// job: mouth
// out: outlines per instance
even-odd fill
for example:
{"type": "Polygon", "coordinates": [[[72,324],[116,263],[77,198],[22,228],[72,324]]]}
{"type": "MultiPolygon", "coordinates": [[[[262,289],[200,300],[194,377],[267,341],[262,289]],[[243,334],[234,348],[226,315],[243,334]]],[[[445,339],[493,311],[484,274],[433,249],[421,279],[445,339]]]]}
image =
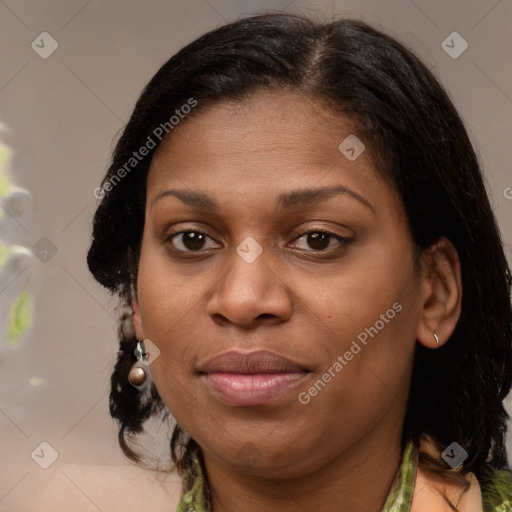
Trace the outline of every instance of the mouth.
{"type": "Polygon", "coordinates": [[[306,367],[280,355],[264,350],[260,350],[247,353],[233,350],[221,354],[211,359],[199,368],[198,372],[209,388],[216,396],[229,405],[244,406],[262,405],[284,395],[301,382],[310,372],[306,367]]]}

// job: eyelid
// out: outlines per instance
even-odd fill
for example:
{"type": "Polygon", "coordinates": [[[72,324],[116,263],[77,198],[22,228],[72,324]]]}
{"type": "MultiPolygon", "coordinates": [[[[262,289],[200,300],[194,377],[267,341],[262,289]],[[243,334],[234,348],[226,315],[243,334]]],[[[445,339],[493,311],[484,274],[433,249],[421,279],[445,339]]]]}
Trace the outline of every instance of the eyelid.
{"type": "Polygon", "coordinates": [[[350,237],[341,235],[330,230],[325,228],[310,228],[312,229],[308,229],[305,231],[299,231],[298,235],[293,238],[293,240],[296,240],[303,237],[304,236],[313,233],[323,233],[331,236],[335,238],[347,241],[352,240],[350,237]]]}
{"type": "Polygon", "coordinates": [[[192,225],[192,226],[184,228],[169,232],[164,235],[162,239],[162,246],[171,246],[170,250],[180,255],[185,255],[187,254],[192,255],[196,254],[198,258],[202,255],[206,255],[211,249],[206,249],[202,248],[197,251],[183,250],[179,249],[174,246],[173,241],[174,237],[177,237],[186,233],[192,232],[200,234],[212,240],[216,243],[219,243],[211,234],[204,229],[192,225]]]}
{"type": "Polygon", "coordinates": [[[309,253],[328,254],[338,251],[346,247],[354,242],[354,238],[346,237],[338,234],[330,230],[324,228],[320,229],[316,228],[312,228],[305,231],[301,231],[298,235],[294,237],[292,241],[295,243],[302,238],[312,233],[323,233],[327,235],[332,239],[334,239],[338,242],[339,246],[330,249],[318,250],[310,250],[298,249],[305,253],[309,253]]]}
{"type": "MultiPolygon", "coordinates": [[[[303,222],[299,227],[295,227],[286,231],[284,235],[285,238],[292,238],[294,239],[301,235],[307,234],[313,232],[324,232],[336,237],[347,239],[351,239],[355,234],[353,229],[345,225],[337,223],[338,227],[339,226],[349,233],[348,235],[342,235],[337,233],[331,228],[318,225],[314,225],[310,227],[303,227],[303,222]]],[[[164,233],[162,237],[163,241],[166,241],[171,236],[179,233],[195,231],[208,236],[214,240],[216,235],[212,235],[208,229],[203,227],[198,224],[191,223],[180,229],[176,229],[170,232],[169,231],[169,227],[163,230],[164,233]]],[[[178,224],[187,224],[185,222],[178,224]]],[[[319,222],[317,221],[308,221],[311,222],[319,222]]]]}
{"type": "Polygon", "coordinates": [[[184,228],[179,229],[169,232],[166,230],[165,234],[163,237],[163,241],[164,243],[170,240],[174,236],[180,234],[191,232],[196,232],[203,235],[207,236],[212,239],[216,241],[214,237],[208,231],[195,225],[191,225],[184,228]]]}
{"type": "MultiPolygon", "coordinates": [[[[338,237],[344,239],[349,240],[355,236],[354,230],[346,226],[338,224],[338,226],[344,228],[344,231],[348,232],[346,236],[338,233],[332,228],[324,226],[318,225],[314,225],[310,227],[305,227],[302,225],[299,227],[294,229],[287,233],[286,237],[292,237],[294,240],[301,235],[303,235],[315,232],[321,232],[329,234],[334,237],[338,237]]],[[[309,222],[315,222],[314,220],[309,222]]]]}

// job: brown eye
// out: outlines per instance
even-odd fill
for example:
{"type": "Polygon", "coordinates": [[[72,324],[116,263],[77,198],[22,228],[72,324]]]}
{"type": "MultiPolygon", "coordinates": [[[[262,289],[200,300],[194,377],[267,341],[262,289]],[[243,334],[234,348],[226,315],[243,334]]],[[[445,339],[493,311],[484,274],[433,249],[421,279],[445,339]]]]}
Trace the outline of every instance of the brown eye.
{"type": "Polygon", "coordinates": [[[338,246],[345,246],[349,244],[352,240],[326,231],[314,230],[316,231],[310,231],[303,234],[295,240],[305,239],[306,244],[315,251],[324,251],[329,248],[329,244],[333,238],[338,241],[338,246]]]}
{"type": "Polygon", "coordinates": [[[194,230],[188,231],[183,231],[175,233],[168,237],[168,241],[170,241],[174,247],[179,251],[188,252],[192,252],[199,251],[204,248],[205,243],[207,238],[211,238],[205,233],[200,231],[194,230]]]}
{"type": "Polygon", "coordinates": [[[326,249],[329,245],[330,240],[332,236],[326,233],[309,233],[307,236],[307,242],[309,246],[316,250],[322,250],[326,249]]]}

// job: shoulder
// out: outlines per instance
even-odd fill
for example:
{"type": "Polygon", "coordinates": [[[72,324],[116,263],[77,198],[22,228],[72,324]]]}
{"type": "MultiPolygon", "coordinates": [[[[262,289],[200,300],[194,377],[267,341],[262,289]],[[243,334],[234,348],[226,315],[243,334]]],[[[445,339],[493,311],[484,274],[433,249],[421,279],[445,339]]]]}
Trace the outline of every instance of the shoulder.
{"type": "MultiPolygon", "coordinates": [[[[466,491],[459,485],[449,482],[445,479],[427,474],[418,467],[417,470],[411,512],[441,512],[453,510],[443,498],[443,494],[455,505],[460,512],[512,512],[512,471],[498,470],[488,467],[488,478],[480,482],[473,473],[466,474],[465,479],[469,486],[466,491]]],[[[420,449],[434,457],[439,457],[440,453],[433,442],[427,437],[423,437],[420,442],[420,449]]]]}
{"type": "MultiPolygon", "coordinates": [[[[452,512],[453,510],[443,496],[456,506],[459,512],[487,512],[483,509],[482,492],[479,481],[473,473],[466,474],[465,479],[469,486],[465,492],[462,485],[451,482],[444,478],[425,472],[418,465],[416,475],[411,512],[452,512]]],[[[422,436],[420,443],[419,449],[435,458],[439,458],[441,453],[433,441],[429,436],[422,436]]]]}
{"type": "Polygon", "coordinates": [[[443,498],[443,494],[455,505],[460,512],[487,512],[483,509],[482,498],[482,492],[478,481],[474,474],[470,473],[466,476],[466,480],[469,484],[468,490],[464,492],[459,486],[449,483],[442,479],[433,477],[425,473],[418,468],[416,478],[413,497],[413,505],[410,512],[451,512],[453,510],[443,498]]]}
{"type": "Polygon", "coordinates": [[[58,467],[50,474],[46,474],[39,482],[37,493],[32,493],[31,501],[25,505],[26,512],[68,512],[72,510],[76,512],[87,512],[100,509],[111,512],[131,510],[151,510],[155,512],[166,512],[176,509],[181,495],[181,477],[175,472],[164,472],[147,469],[127,463],[126,465],[92,465],[68,464],[58,467]]]}

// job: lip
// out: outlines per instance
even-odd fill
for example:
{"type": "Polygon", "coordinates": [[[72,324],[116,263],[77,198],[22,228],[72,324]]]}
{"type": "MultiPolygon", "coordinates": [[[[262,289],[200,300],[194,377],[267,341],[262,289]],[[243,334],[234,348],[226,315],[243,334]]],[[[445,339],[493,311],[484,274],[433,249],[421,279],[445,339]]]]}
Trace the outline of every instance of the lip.
{"type": "Polygon", "coordinates": [[[244,352],[237,350],[231,350],[222,353],[210,359],[203,364],[199,366],[198,372],[207,374],[216,373],[257,374],[296,373],[307,371],[306,367],[292,360],[278,354],[265,350],[257,350],[249,352],[244,352]]]}
{"type": "Polygon", "coordinates": [[[258,350],[250,352],[242,352],[235,349],[216,356],[199,367],[198,372],[212,391],[225,402],[231,405],[244,406],[262,405],[285,394],[298,384],[310,371],[302,365],[285,357],[266,350],[258,350]]]}

